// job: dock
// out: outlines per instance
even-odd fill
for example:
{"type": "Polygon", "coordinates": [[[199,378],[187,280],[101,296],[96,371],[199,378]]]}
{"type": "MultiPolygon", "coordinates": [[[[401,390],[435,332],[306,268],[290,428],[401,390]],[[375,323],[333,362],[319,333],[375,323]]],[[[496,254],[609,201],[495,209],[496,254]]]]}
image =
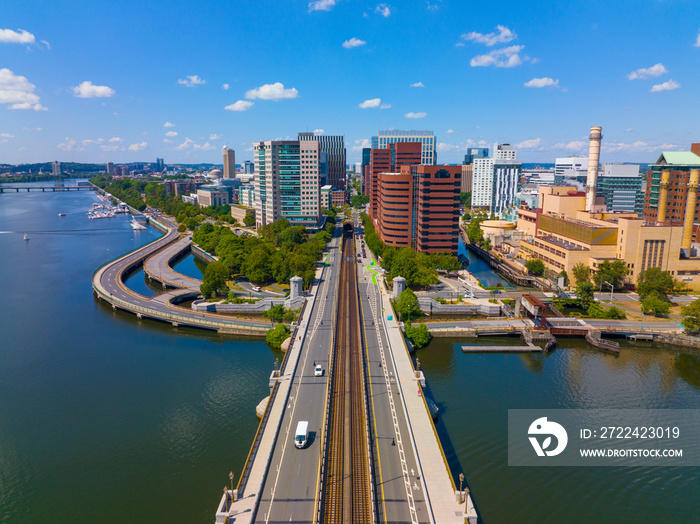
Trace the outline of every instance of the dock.
{"type": "Polygon", "coordinates": [[[480,345],[462,345],[461,348],[463,353],[517,353],[540,352],[544,349],[534,344],[529,344],[522,346],[502,346],[480,345]]]}

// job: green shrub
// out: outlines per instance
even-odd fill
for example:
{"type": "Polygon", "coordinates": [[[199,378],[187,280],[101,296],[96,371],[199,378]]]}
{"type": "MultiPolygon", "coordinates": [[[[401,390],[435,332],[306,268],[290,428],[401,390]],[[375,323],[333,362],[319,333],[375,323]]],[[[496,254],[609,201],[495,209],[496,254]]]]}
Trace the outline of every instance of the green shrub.
{"type": "Polygon", "coordinates": [[[274,349],[280,349],[283,342],[288,338],[290,334],[290,330],[286,325],[282,324],[278,324],[273,328],[268,331],[266,335],[266,341],[269,346],[274,349]]]}

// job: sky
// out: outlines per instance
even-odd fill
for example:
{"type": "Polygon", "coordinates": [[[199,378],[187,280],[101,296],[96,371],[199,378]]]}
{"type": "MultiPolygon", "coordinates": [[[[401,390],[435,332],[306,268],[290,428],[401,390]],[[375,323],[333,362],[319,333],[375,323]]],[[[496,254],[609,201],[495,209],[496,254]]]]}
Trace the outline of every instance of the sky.
{"type": "Polygon", "coordinates": [[[167,1],[4,0],[0,18],[0,163],[69,162],[154,162],[157,156],[169,163],[221,163],[224,144],[236,150],[236,161],[252,160],[252,141],[295,138],[300,130],[345,136],[348,163],[360,162],[361,150],[380,129],[433,130],[438,140],[438,163],[461,163],[466,148],[498,142],[514,144],[522,161],[548,163],[568,154],[587,154],[589,127],[603,126],[602,162],[654,162],[662,150],[690,150],[690,142],[700,142],[700,4],[697,0],[541,1],[474,2],[463,0],[404,0],[392,3],[347,0],[167,1]]]}

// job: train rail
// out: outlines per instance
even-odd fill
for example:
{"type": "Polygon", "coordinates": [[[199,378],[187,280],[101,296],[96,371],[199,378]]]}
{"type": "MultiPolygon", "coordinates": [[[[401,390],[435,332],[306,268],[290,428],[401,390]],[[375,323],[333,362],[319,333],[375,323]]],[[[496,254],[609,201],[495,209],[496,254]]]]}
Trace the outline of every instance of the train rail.
{"type": "Polygon", "coordinates": [[[351,230],[347,231],[343,243],[343,258],[341,266],[341,281],[336,324],[336,331],[331,384],[328,440],[322,477],[321,521],[326,524],[345,523],[371,524],[375,522],[375,499],[373,489],[366,388],[364,353],[360,336],[360,325],[354,242],[351,230]]]}

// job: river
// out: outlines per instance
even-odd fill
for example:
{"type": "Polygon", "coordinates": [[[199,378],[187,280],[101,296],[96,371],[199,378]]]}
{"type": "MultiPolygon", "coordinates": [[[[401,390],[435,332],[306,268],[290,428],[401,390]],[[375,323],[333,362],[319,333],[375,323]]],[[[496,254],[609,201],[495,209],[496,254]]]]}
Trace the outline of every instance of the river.
{"type": "MultiPolygon", "coordinates": [[[[94,298],[91,287],[91,273],[106,261],[159,236],[156,230],[132,232],[125,217],[89,221],[84,214],[97,197],[91,192],[64,193],[8,193],[0,196],[0,272],[3,292],[0,356],[0,522],[14,523],[41,520],[76,523],[177,522],[210,524],[230,470],[238,477],[257,427],[254,406],[269,393],[267,382],[277,356],[264,343],[138,319],[129,313],[115,312],[94,298]]],[[[624,343],[621,357],[610,356],[577,340],[566,341],[552,355],[462,355],[450,339],[437,339],[418,352],[432,395],[443,410],[437,426],[455,475],[463,470],[485,522],[690,522],[699,514],[698,468],[508,468],[503,439],[508,408],[529,407],[700,407],[700,362],[696,354],[647,343],[624,343]]],[[[195,277],[202,266],[189,256],[177,268],[195,277]]],[[[128,279],[131,288],[152,293],[140,272],[128,279]]],[[[478,339],[482,342],[509,343],[514,341],[478,339]]]]}

